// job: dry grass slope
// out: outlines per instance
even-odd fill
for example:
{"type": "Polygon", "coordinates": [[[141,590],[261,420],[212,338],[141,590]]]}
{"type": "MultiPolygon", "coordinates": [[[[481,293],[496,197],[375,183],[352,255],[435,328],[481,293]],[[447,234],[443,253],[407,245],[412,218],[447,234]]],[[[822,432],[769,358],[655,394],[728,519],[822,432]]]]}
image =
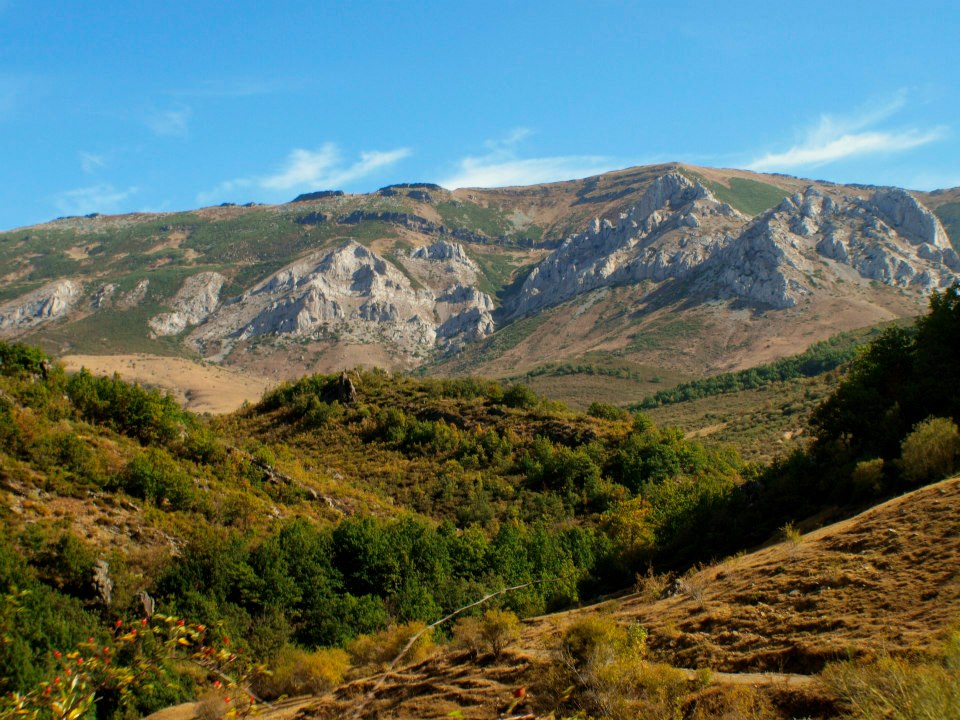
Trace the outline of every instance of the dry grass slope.
{"type": "MultiPolygon", "coordinates": [[[[489,657],[473,663],[467,653],[448,651],[397,671],[370,694],[378,678],[355,681],[334,690],[299,712],[302,718],[366,717],[389,718],[461,717],[482,720],[495,718],[511,704],[516,688],[535,685],[552,647],[568,625],[586,616],[603,614],[625,624],[639,621],[649,632],[648,642],[653,658],[686,669],[691,685],[684,707],[697,718],[714,704],[728,704],[748,688],[754,688],[773,717],[836,717],[838,703],[816,676],[829,661],[851,657],[902,656],[926,651],[939,643],[956,620],[960,599],[960,519],[960,478],[953,478],[876,506],[855,517],[798,536],[793,534],[756,552],[719,563],[686,578],[687,591],[653,601],[635,593],[589,607],[528,620],[518,645],[498,660],[489,657]],[[697,689],[706,677],[708,687],[697,689]]],[[[528,698],[534,710],[545,712],[532,691],[528,698]]]]}

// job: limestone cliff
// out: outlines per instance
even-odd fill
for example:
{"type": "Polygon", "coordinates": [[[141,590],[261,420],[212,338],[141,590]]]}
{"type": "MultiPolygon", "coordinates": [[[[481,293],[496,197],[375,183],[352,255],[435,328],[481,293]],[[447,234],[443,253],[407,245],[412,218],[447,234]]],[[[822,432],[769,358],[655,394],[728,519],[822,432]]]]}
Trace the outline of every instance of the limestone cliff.
{"type": "Polygon", "coordinates": [[[186,279],[172,301],[172,312],[159,314],[150,319],[149,326],[156,336],[177,335],[188,327],[200,323],[213,312],[219,303],[220,292],[226,280],[224,276],[216,272],[203,272],[186,279]]]}
{"type": "Polygon", "coordinates": [[[333,249],[312,254],[282,269],[208,317],[206,322],[190,335],[190,344],[208,355],[222,356],[239,341],[266,336],[287,336],[318,339],[331,338],[359,343],[387,343],[406,355],[420,356],[452,340],[475,339],[493,331],[491,298],[472,287],[459,284],[465,273],[475,278],[476,269],[459,245],[444,242],[413,252],[410,259],[424,266],[416,268],[423,277],[442,278],[437,292],[427,286],[415,287],[408,275],[392,263],[352,240],[333,249]]]}
{"type": "Polygon", "coordinates": [[[79,282],[67,279],[49,283],[8,303],[0,305],[0,337],[11,337],[49,322],[67,316],[78,303],[82,296],[84,286],[79,282]]]}
{"type": "Polygon", "coordinates": [[[637,203],[621,215],[617,223],[599,219],[585,232],[567,239],[531,272],[517,293],[504,305],[507,320],[535,313],[596,288],[649,282],[660,286],[687,279],[703,299],[738,299],[761,308],[785,309],[827,282],[876,282],[925,294],[954,282],[960,272],[960,261],[937,218],[905,190],[879,189],[866,199],[849,195],[828,195],[811,186],[751,220],[716,199],[704,186],[678,173],[667,173],[654,181],[637,203]]]}

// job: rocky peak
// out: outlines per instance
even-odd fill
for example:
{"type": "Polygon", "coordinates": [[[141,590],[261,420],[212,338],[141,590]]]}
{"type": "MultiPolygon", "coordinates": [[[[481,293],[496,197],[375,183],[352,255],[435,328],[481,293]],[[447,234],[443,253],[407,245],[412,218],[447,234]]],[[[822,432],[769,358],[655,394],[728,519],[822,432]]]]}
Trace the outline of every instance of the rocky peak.
{"type": "Polygon", "coordinates": [[[649,186],[632,213],[637,219],[644,220],[654,211],[666,209],[679,209],[688,204],[701,199],[708,199],[715,200],[712,195],[701,183],[692,181],[683,174],[676,172],[670,172],[656,178],[649,186]]]}
{"type": "Polygon", "coordinates": [[[889,188],[876,191],[869,201],[870,206],[902,237],[915,245],[927,243],[941,249],[950,248],[950,243],[946,233],[936,216],[925,207],[910,193],[898,188],[889,188]]]}
{"type": "Polygon", "coordinates": [[[536,268],[531,272],[518,292],[505,309],[508,317],[518,317],[564,301],[578,294],[609,285],[635,283],[648,280],[658,282],[682,276],[701,263],[711,247],[727,241],[721,225],[729,222],[742,223],[746,218],[726,204],[720,202],[702,185],[677,172],[669,172],[655,179],[634,206],[621,214],[616,224],[608,220],[595,219],[587,231],[567,239],[536,268]]]}
{"type": "MultiPolygon", "coordinates": [[[[190,337],[194,346],[209,355],[222,356],[238,341],[260,336],[294,336],[320,339],[333,336],[356,343],[388,343],[404,354],[419,355],[454,340],[475,339],[493,331],[492,300],[475,288],[457,284],[456,276],[436,275],[441,279],[439,295],[427,287],[416,290],[407,275],[396,266],[369,249],[353,241],[348,241],[335,248],[310,255],[280,270],[232,303],[218,309],[190,337]]],[[[427,264],[472,264],[459,244],[440,242],[416,256],[427,264]]]]}
{"type": "Polygon", "coordinates": [[[423,260],[450,260],[468,265],[474,268],[476,267],[472,260],[468,256],[460,243],[455,243],[444,240],[440,240],[430,245],[420,247],[410,252],[410,257],[414,259],[423,260]]]}
{"type": "Polygon", "coordinates": [[[925,293],[953,282],[960,271],[960,259],[949,245],[939,221],[909,193],[896,189],[878,191],[868,200],[848,196],[832,197],[811,186],[785,200],[747,225],[735,240],[705,263],[698,287],[725,297],[732,295],[770,308],[790,308],[825,282],[850,279],[848,268],[865,281],[872,281],[925,293]]]}

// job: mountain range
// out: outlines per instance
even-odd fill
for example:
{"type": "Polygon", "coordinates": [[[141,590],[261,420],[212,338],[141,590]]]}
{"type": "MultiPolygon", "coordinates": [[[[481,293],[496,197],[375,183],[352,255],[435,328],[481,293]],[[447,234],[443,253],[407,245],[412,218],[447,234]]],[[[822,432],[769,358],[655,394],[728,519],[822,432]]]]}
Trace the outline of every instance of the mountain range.
{"type": "Polygon", "coordinates": [[[621,373],[688,377],[747,367],[796,352],[838,332],[920,313],[931,290],[946,287],[960,276],[960,188],[926,193],[671,163],[629,169],[579,180],[526,187],[447,190],[431,183],[396,184],[362,196],[327,190],[304,194],[283,205],[224,205],[185,212],[72,217],[0,233],[0,337],[34,342],[57,354],[112,355],[135,352],[207,361],[261,375],[283,377],[363,365],[447,375],[467,372],[502,377],[534,372],[546,363],[579,362],[621,373]]]}

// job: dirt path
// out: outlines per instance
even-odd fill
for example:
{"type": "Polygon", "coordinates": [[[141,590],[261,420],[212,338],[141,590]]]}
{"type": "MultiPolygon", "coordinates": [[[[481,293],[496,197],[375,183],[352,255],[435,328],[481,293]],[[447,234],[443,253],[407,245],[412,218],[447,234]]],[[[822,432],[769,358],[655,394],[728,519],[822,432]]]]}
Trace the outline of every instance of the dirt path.
{"type": "MultiPolygon", "coordinates": [[[[256,718],[271,720],[281,720],[294,717],[302,708],[316,701],[315,696],[300,696],[269,704],[263,704],[257,707],[256,718]]],[[[202,703],[198,702],[189,702],[166,708],[146,716],[143,720],[193,720],[198,717],[202,703]]]]}

